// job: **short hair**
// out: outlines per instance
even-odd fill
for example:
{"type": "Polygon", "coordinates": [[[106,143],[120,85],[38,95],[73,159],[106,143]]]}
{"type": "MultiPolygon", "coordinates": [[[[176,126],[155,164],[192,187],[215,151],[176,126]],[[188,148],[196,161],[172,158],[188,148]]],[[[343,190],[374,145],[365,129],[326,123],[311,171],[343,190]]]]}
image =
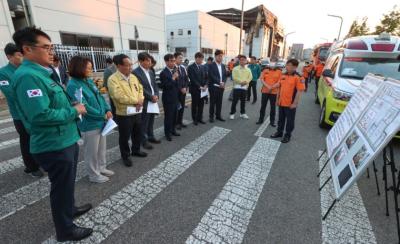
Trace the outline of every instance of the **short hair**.
{"type": "Polygon", "coordinates": [[[231,62],[235,61],[233,60],[235,59],[231,59],[231,62]]]}
{"type": "Polygon", "coordinates": [[[106,63],[108,64],[112,64],[113,62],[112,58],[108,57],[106,59],[106,63]]]}
{"type": "Polygon", "coordinates": [[[5,54],[8,55],[14,55],[16,52],[20,52],[16,45],[13,43],[10,43],[6,44],[6,45],[4,49],[5,54]]]}
{"type": "Polygon", "coordinates": [[[196,53],[195,54],[195,58],[204,58],[204,57],[203,53],[199,52],[198,52],[196,53]]]}
{"type": "Polygon", "coordinates": [[[152,65],[156,65],[157,63],[157,62],[153,56],[150,56],[152,65]]]}
{"type": "Polygon", "coordinates": [[[244,55],[238,55],[238,59],[242,59],[242,58],[246,59],[248,58],[244,55]]]}
{"type": "Polygon", "coordinates": [[[128,58],[129,60],[129,56],[128,56],[124,54],[119,54],[115,56],[114,57],[114,63],[117,65],[123,65],[123,63],[124,59],[128,58]]]}
{"type": "Polygon", "coordinates": [[[287,64],[291,64],[296,67],[299,65],[299,61],[296,59],[290,59],[285,63],[287,64]]]}
{"type": "Polygon", "coordinates": [[[257,60],[258,59],[254,56],[250,56],[251,59],[257,60]]]}
{"type": "Polygon", "coordinates": [[[220,55],[225,53],[221,50],[217,49],[218,50],[215,50],[214,56],[217,56],[220,55]]]}
{"type": "Polygon", "coordinates": [[[176,58],[179,56],[183,56],[184,55],[180,52],[175,52],[174,55],[175,59],[176,58]]]}
{"type": "Polygon", "coordinates": [[[53,60],[55,62],[56,62],[60,61],[59,57],[56,55],[54,55],[53,60]]]}
{"type": "Polygon", "coordinates": [[[169,61],[169,60],[174,58],[174,55],[170,53],[169,53],[164,56],[164,60],[165,62],[169,61]]]}
{"type": "Polygon", "coordinates": [[[207,61],[209,61],[213,62],[214,58],[212,57],[208,57],[207,61]]]}
{"type": "Polygon", "coordinates": [[[150,59],[151,61],[151,55],[146,52],[140,52],[138,55],[138,60],[141,62],[145,61],[146,59],[150,59]]]}
{"type": "Polygon", "coordinates": [[[85,74],[88,63],[92,63],[91,59],[90,59],[86,57],[79,56],[75,56],[71,58],[71,59],[68,66],[69,75],[74,78],[81,79],[87,78],[85,74]]]}
{"type": "Polygon", "coordinates": [[[51,39],[48,34],[47,34],[40,29],[35,27],[36,26],[32,26],[30,27],[26,27],[20,30],[16,31],[13,35],[13,39],[18,49],[23,53],[23,48],[22,50],[23,45],[32,45],[30,46],[37,44],[37,37],[42,36],[51,41],[51,39]]]}

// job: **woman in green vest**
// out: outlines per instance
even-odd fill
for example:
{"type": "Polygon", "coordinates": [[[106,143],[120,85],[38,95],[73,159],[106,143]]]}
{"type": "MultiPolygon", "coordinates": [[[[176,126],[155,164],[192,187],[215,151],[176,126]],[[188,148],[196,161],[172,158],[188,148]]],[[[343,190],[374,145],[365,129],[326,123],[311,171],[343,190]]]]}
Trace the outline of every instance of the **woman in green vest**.
{"type": "Polygon", "coordinates": [[[90,77],[92,74],[92,64],[90,59],[78,56],[74,56],[70,61],[69,66],[69,74],[71,78],[67,86],[67,92],[73,101],[79,102],[85,105],[87,112],[78,123],[78,126],[82,134],[84,155],[84,159],[87,169],[90,181],[96,183],[103,183],[108,181],[110,176],[114,174],[113,171],[106,169],[106,137],[101,135],[102,130],[104,127],[107,120],[112,118],[112,114],[110,108],[90,77]]]}

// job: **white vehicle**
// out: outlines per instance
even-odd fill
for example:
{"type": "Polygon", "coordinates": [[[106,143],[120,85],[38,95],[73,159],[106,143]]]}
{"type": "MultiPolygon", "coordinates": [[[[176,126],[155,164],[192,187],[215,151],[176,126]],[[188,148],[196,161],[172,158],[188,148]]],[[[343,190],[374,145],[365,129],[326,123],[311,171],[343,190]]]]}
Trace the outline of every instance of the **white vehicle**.
{"type": "Polygon", "coordinates": [[[349,100],[367,74],[371,73],[400,80],[400,37],[394,37],[384,33],[379,36],[363,36],[351,38],[335,43],[331,49],[331,52],[326,62],[322,76],[319,81],[317,100],[321,106],[320,127],[325,127],[328,125],[333,125],[343,111],[349,100]]]}

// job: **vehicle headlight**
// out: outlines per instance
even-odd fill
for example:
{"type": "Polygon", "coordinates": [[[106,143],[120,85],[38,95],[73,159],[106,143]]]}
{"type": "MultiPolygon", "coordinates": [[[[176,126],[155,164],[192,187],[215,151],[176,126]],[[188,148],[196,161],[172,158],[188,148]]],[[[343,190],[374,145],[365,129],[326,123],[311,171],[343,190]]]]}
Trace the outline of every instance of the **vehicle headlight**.
{"type": "Polygon", "coordinates": [[[344,101],[349,101],[351,98],[352,94],[339,90],[335,89],[333,91],[333,97],[336,99],[344,101]]]}

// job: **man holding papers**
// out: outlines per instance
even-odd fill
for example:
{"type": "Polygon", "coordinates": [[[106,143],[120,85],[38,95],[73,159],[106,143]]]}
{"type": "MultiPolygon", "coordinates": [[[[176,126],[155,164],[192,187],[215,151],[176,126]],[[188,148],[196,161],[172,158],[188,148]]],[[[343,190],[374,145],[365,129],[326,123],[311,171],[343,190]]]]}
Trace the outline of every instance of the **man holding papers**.
{"type": "Polygon", "coordinates": [[[239,55],[239,61],[240,65],[235,67],[232,73],[232,77],[234,86],[233,93],[233,98],[230,115],[230,119],[233,120],[236,112],[236,106],[238,101],[240,100],[240,117],[246,119],[250,118],[245,114],[245,106],[248,86],[252,78],[252,74],[250,69],[246,66],[247,62],[247,58],[243,55],[239,55]]]}
{"type": "Polygon", "coordinates": [[[195,62],[188,66],[188,74],[190,81],[189,90],[191,94],[192,100],[192,118],[194,126],[199,124],[197,123],[206,124],[203,120],[203,110],[204,106],[205,96],[208,91],[206,77],[206,72],[204,67],[202,64],[204,59],[204,55],[200,52],[195,53],[195,62]]]}
{"type": "Polygon", "coordinates": [[[136,76],[143,87],[144,99],[142,117],[141,124],[142,122],[142,144],[145,149],[153,149],[153,146],[148,143],[150,142],[156,144],[161,142],[155,138],[154,135],[153,129],[155,114],[159,112],[158,103],[159,95],[159,91],[155,81],[155,74],[151,70],[151,55],[146,52],[142,52],[138,54],[138,58],[140,65],[132,73],[136,76]]]}
{"type": "Polygon", "coordinates": [[[222,122],[226,121],[222,118],[221,114],[223,95],[227,78],[225,65],[222,63],[224,54],[222,50],[216,50],[214,54],[215,54],[215,60],[212,64],[208,65],[208,75],[207,73],[208,80],[208,84],[210,95],[210,103],[209,114],[210,122],[213,123],[215,114],[217,120],[222,122]]]}
{"type": "Polygon", "coordinates": [[[119,143],[121,155],[124,164],[128,167],[132,167],[131,155],[141,157],[145,157],[148,155],[144,152],[140,151],[141,137],[142,137],[141,130],[141,115],[143,108],[144,97],[143,92],[143,87],[135,76],[131,74],[132,68],[132,63],[130,59],[127,55],[121,54],[114,57],[117,68],[117,72],[110,77],[108,81],[108,85],[109,93],[113,101],[116,108],[116,120],[119,130],[119,143]],[[129,146],[129,139],[132,139],[132,150],[129,146]]]}

